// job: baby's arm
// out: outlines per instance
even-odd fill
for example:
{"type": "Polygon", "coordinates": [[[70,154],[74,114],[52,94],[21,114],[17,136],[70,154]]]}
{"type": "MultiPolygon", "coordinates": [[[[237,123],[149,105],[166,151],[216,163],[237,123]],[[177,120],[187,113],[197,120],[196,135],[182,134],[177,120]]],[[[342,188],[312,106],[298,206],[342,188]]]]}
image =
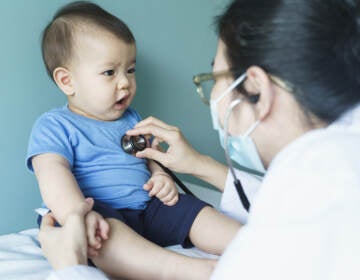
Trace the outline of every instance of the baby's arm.
{"type": "MultiPolygon", "coordinates": [[[[63,157],[59,155],[51,153],[46,153],[32,157],[32,164],[39,186],[42,197],[46,205],[53,213],[57,221],[62,225],[64,224],[68,215],[77,209],[78,205],[84,201],[84,197],[70,168],[68,161],[63,157]]],[[[102,221],[98,228],[90,228],[94,231],[87,230],[89,245],[95,249],[99,246],[96,237],[99,236],[103,239],[107,239],[109,228],[106,221],[103,218],[102,221]],[[104,222],[108,226],[103,226],[104,222]]]]}
{"type": "Polygon", "coordinates": [[[165,205],[172,206],[176,204],[178,200],[178,191],[174,182],[172,178],[166,173],[156,163],[149,159],[148,163],[149,169],[152,173],[152,176],[144,186],[144,189],[148,191],[150,196],[155,196],[165,204],[165,205]]]}
{"type": "Polygon", "coordinates": [[[68,161],[63,157],[59,155],[51,153],[46,153],[32,157],[32,164],[36,178],[37,178],[42,198],[47,206],[53,213],[56,219],[61,224],[63,225],[69,213],[72,213],[77,206],[84,201],[84,198],[74,176],[71,171],[68,161]]]}

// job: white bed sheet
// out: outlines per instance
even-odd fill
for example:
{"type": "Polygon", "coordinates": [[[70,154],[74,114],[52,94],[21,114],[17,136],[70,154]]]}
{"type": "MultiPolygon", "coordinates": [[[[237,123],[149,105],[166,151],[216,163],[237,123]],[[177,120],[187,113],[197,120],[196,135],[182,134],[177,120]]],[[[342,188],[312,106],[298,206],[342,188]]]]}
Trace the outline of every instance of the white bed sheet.
{"type": "MultiPolygon", "coordinates": [[[[16,280],[20,279],[33,280],[37,280],[46,279],[51,270],[50,264],[43,255],[37,238],[38,228],[34,228],[15,233],[0,236],[0,280],[16,280]]],[[[187,186],[199,197],[213,205],[215,208],[219,207],[220,201],[220,193],[215,191],[203,188],[196,185],[187,183],[187,186]]],[[[189,249],[185,249],[178,245],[176,246],[167,247],[171,250],[187,255],[195,257],[217,258],[215,256],[207,254],[195,248],[189,249]]]]}

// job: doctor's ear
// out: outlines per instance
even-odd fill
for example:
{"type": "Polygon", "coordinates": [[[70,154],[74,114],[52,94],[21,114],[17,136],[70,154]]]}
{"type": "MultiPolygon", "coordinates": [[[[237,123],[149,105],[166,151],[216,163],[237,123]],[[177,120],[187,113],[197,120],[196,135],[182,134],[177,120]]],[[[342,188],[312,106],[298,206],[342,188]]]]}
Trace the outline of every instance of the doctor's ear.
{"type": "Polygon", "coordinates": [[[250,66],[247,71],[247,80],[246,87],[249,94],[248,98],[251,103],[255,105],[254,107],[256,111],[257,118],[260,120],[264,120],[271,111],[275,96],[271,81],[267,73],[261,68],[257,66],[250,66]]]}
{"type": "Polygon", "coordinates": [[[69,70],[63,67],[57,67],[53,72],[53,78],[59,88],[68,96],[70,96],[74,94],[74,90],[71,77],[71,74],[69,70]]]}

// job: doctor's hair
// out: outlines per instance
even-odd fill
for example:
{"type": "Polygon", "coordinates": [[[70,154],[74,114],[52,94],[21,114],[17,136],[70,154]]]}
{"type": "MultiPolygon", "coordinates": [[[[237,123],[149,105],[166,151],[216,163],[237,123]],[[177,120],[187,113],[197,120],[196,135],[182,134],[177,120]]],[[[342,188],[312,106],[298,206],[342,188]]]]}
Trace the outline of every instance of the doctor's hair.
{"type": "Polygon", "coordinates": [[[224,13],[216,18],[216,23],[220,39],[225,43],[227,60],[231,68],[245,71],[251,66],[256,65],[264,69],[268,73],[293,84],[295,89],[292,93],[297,101],[306,113],[311,113],[320,119],[328,123],[332,122],[345,112],[360,102],[360,4],[358,0],[268,0],[265,5],[263,0],[234,0],[226,9],[224,13]]]}
{"type": "Polygon", "coordinates": [[[48,74],[53,80],[53,71],[58,67],[64,67],[69,63],[71,59],[75,57],[77,35],[85,32],[99,36],[100,32],[107,31],[126,43],[131,44],[135,44],[135,39],[132,33],[126,24],[121,20],[103,9],[99,6],[93,3],[85,1],[77,1],[65,5],[56,12],[51,21],[44,30],[42,36],[42,56],[48,74]]]}

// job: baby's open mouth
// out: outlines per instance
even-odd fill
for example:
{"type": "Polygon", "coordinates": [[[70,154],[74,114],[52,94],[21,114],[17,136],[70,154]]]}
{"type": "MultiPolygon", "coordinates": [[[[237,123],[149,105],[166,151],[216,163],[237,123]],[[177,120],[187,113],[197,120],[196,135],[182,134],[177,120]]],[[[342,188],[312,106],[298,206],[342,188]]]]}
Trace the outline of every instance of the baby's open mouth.
{"type": "Polygon", "coordinates": [[[130,95],[127,95],[121,98],[117,101],[115,103],[116,108],[121,110],[125,109],[125,108],[127,105],[127,100],[129,96],[130,95]]]}
{"type": "Polygon", "coordinates": [[[121,105],[122,105],[127,98],[127,96],[126,96],[122,98],[117,101],[116,104],[121,105]]]}

